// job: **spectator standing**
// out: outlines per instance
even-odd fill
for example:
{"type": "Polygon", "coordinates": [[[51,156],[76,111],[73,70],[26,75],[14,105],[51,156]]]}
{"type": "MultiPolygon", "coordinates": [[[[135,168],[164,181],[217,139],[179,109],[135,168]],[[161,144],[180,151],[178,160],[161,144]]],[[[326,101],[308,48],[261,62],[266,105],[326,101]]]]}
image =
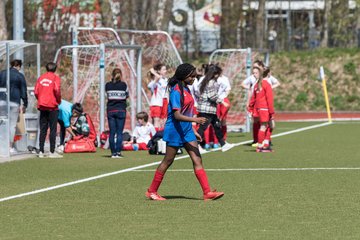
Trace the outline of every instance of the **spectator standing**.
{"type": "Polygon", "coordinates": [[[129,96],[128,87],[126,83],[122,79],[122,72],[119,68],[115,68],[112,73],[112,77],[111,81],[106,83],[105,89],[107,96],[107,115],[109,128],[110,132],[109,137],[109,143],[111,151],[111,158],[121,158],[123,157],[121,153],[122,147],[122,135],[125,123],[126,117],[126,100],[129,96]],[[115,134],[116,136],[116,142],[115,139],[115,134]]]}
{"type": "Polygon", "coordinates": [[[275,125],[274,120],[274,110],[273,93],[272,88],[268,81],[264,80],[269,76],[270,69],[268,68],[263,71],[259,68],[255,67],[253,70],[254,75],[259,79],[254,88],[254,91],[250,100],[248,108],[249,112],[251,112],[254,118],[258,118],[260,123],[260,128],[258,133],[258,137],[257,152],[271,152],[272,150],[270,146],[271,132],[271,128],[274,128],[275,125]]]}
{"type": "MultiPolygon", "coordinates": [[[[17,152],[14,146],[14,140],[16,128],[16,124],[19,116],[20,111],[25,112],[28,104],[27,91],[27,86],[26,81],[24,75],[20,71],[22,65],[22,61],[18,59],[11,60],[11,68],[9,69],[10,73],[10,110],[9,114],[10,138],[10,154],[13,154],[17,152]],[[22,101],[22,107],[21,104],[21,99],[22,101]]],[[[7,97],[5,93],[0,93],[0,115],[5,115],[7,110],[7,105],[6,101],[7,97]]],[[[7,70],[3,70],[0,74],[0,88],[6,88],[7,86],[6,74],[7,70]]]]}
{"type": "Polygon", "coordinates": [[[165,65],[160,63],[161,64],[157,64],[152,68],[151,68],[148,74],[150,81],[147,87],[151,90],[152,94],[150,102],[150,115],[153,121],[156,131],[160,130],[163,126],[160,119],[166,119],[167,111],[167,104],[168,102],[166,93],[167,81],[166,75],[167,69],[165,65]]]}
{"type": "Polygon", "coordinates": [[[275,52],[276,48],[276,45],[277,33],[274,28],[273,26],[272,26],[269,31],[268,36],[268,41],[270,52],[275,52]]]}
{"type": "Polygon", "coordinates": [[[57,66],[54,62],[49,62],[46,66],[47,72],[39,77],[36,83],[35,88],[35,95],[38,101],[37,107],[40,112],[40,126],[39,149],[39,157],[44,157],[44,146],[48,128],[50,128],[50,151],[49,158],[60,158],[63,156],[55,152],[56,136],[57,125],[58,117],[58,107],[61,102],[61,81],[59,76],[55,74],[57,66]]]}
{"type": "Polygon", "coordinates": [[[215,130],[215,134],[222,148],[223,152],[230,149],[234,146],[224,141],[224,136],[222,132],[220,120],[216,114],[217,112],[217,104],[224,104],[225,107],[229,107],[229,104],[223,99],[225,98],[220,98],[218,94],[219,90],[219,86],[217,83],[217,79],[222,75],[222,70],[219,66],[215,65],[210,65],[209,68],[200,84],[198,96],[198,106],[197,111],[199,112],[198,117],[205,117],[207,120],[205,124],[199,126],[198,132],[202,139],[207,126],[208,127],[210,123],[215,130]]]}

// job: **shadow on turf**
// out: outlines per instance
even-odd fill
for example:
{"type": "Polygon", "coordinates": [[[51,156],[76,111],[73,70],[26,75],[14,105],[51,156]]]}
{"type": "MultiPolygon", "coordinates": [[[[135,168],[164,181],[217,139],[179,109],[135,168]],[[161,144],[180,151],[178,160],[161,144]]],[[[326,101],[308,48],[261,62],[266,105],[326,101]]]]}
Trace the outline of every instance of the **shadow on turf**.
{"type": "Polygon", "coordinates": [[[179,199],[194,200],[204,200],[201,198],[188,197],[184,196],[176,196],[173,195],[169,196],[162,196],[168,200],[173,199],[179,199]]]}

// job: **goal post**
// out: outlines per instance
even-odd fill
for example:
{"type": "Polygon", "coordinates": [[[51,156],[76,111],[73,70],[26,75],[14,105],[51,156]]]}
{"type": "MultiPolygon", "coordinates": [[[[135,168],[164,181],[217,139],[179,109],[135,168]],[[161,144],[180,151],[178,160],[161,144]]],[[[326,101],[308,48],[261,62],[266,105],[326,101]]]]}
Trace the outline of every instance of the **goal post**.
{"type": "MultiPolygon", "coordinates": [[[[15,59],[15,54],[19,51],[23,52],[22,67],[21,71],[24,75],[27,83],[28,93],[28,105],[25,115],[24,113],[25,123],[27,123],[28,118],[34,118],[36,122],[38,117],[36,106],[36,100],[33,94],[33,86],[35,86],[36,81],[40,74],[40,44],[26,42],[22,40],[11,40],[7,41],[0,41],[0,71],[6,71],[6,82],[5,87],[0,88],[0,95],[2,95],[0,102],[0,139],[2,139],[2,143],[0,146],[0,162],[8,161],[12,160],[9,158],[14,154],[10,154],[10,132],[10,107],[11,103],[10,98],[10,58],[15,59]]],[[[15,146],[17,149],[17,154],[27,153],[27,146],[30,142],[32,143],[37,142],[38,130],[37,126],[29,128],[28,124],[25,124],[25,134],[21,134],[21,139],[15,142],[15,146]],[[30,135],[33,139],[29,139],[30,135]]]]}

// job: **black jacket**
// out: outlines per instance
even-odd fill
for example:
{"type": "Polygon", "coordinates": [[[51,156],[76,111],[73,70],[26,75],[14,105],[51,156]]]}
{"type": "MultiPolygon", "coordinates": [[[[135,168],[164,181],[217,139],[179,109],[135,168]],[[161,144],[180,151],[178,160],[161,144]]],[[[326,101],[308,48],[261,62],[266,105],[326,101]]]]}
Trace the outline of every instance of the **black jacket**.
{"type": "MultiPolygon", "coordinates": [[[[21,101],[20,102],[21,98],[23,101],[24,107],[27,107],[28,103],[27,92],[27,87],[24,75],[14,68],[10,68],[10,101],[16,103],[20,105],[21,101]]],[[[4,70],[0,72],[0,88],[6,88],[6,70],[4,70]]],[[[6,101],[6,93],[2,92],[0,92],[0,100],[6,101]]]]}

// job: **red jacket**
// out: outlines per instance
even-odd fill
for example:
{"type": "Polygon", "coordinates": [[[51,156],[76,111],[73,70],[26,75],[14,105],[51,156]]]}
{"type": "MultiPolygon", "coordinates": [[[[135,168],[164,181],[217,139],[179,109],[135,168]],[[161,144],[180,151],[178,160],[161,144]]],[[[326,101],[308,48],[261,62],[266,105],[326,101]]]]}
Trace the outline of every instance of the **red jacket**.
{"type": "Polygon", "coordinates": [[[249,104],[249,110],[251,111],[254,109],[259,109],[263,108],[264,109],[268,109],[270,115],[272,115],[275,113],[274,110],[273,93],[271,85],[265,80],[263,80],[262,83],[262,87],[263,88],[259,89],[258,83],[255,85],[253,94],[252,95],[249,104]]]}
{"type": "Polygon", "coordinates": [[[38,101],[37,109],[41,110],[57,110],[58,106],[61,102],[61,85],[59,76],[52,72],[48,72],[40,76],[36,83],[35,88],[35,95],[38,101]]]}

